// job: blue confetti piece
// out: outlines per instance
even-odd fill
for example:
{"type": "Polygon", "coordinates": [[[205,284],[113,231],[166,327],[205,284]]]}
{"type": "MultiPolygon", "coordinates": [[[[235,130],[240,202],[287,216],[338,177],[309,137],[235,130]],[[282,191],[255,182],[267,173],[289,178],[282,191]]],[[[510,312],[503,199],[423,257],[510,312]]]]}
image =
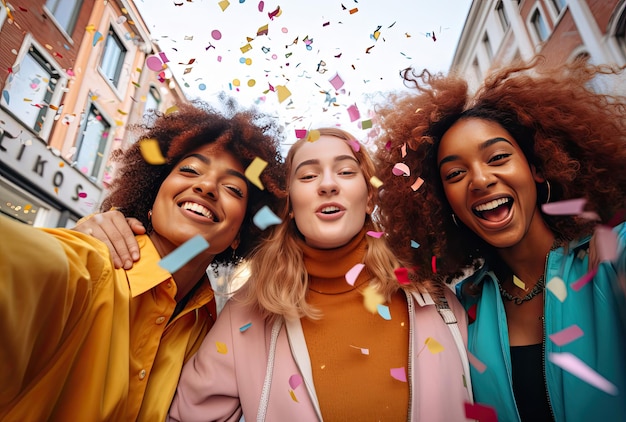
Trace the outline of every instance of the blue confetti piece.
{"type": "Polygon", "coordinates": [[[262,230],[265,230],[268,226],[279,224],[283,221],[277,216],[276,216],[268,206],[265,206],[259,210],[255,215],[253,219],[254,224],[262,230]]]}
{"type": "Polygon", "coordinates": [[[10,103],[10,95],[8,91],[7,90],[3,90],[2,95],[7,105],[11,104],[10,103]]]}
{"type": "Polygon", "coordinates": [[[390,312],[388,306],[380,304],[378,304],[377,307],[378,314],[384,319],[387,320],[391,320],[391,317],[390,312]]]}
{"type": "Polygon", "coordinates": [[[240,332],[242,332],[242,333],[249,329],[252,325],[252,323],[248,323],[244,325],[239,328],[240,332]]]}
{"type": "Polygon", "coordinates": [[[420,247],[420,244],[417,242],[413,240],[411,240],[411,247],[416,249],[420,247]]]}
{"type": "Polygon", "coordinates": [[[167,271],[173,274],[195,257],[209,247],[209,243],[200,235],[196,235],[169,254],[161,259],[158,264],[167,271]]]}
{"type": "Polygon", "coordinates": [[[92,45],[93,46],[95,46],[99,40],[100,41],[103,37],[103,35],[98,31],[97,30],[94,34],[92,45]]]}

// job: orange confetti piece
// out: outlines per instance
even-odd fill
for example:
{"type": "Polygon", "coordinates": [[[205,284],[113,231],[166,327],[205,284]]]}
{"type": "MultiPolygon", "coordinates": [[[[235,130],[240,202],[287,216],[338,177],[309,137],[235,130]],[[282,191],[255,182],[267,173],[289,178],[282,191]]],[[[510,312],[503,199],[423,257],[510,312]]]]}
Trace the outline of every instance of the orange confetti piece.
{"type": "Polygon", "coordinates": [[[218,341],[216,341],[217,352],[221,354],[227,354],[228,350],[226,344],[218,341]]]}
{"type": "Polygon", "coordinates": [[[245,171],[245,175],[248,180],[258,187],[260,190],[264,190],[264,187],[260,179],[260,175],[266,167],[268,163],[259,157],[255,157],[255,158],[245,171]]]}
{"type": "Polygon", "coordinates": [[[356,13],[358,12],[358,8],[354,8],[349,11],[349,12],[351,15],[356,13]]]}
{"type": "Polygon", "coordinates": [[[414,191],[416,191],[423,185],[424,181],[421,177],[418,177],[416,181],[411,185],[411,189],[414,191]]]}
{"type": "Polygon", "coordinates": [[[289,390],[290,395],[293,401],[297,403],[298,403],[298,401],[293,390],[289,390]]]}
{"type": "Polygon", "coordinates": [[[444,347],[432,337],[428,337],[425,341],[425,343],[428,349],[432,354],[436,354],[441,352],[444,351],[444,347]]]}
{"type": "Polygon", "coordinates": [[[166,161],[162,154],[157,139],[144,139],[139,143],[141,153],[143,157],[146,162],[153,165],[157,165],[164,164],[166,161]]]}
{"type": "Polygon", "coordinates": [[[370,181],[370,184],[376,188],[381,188],[379,187],[383,185],[383,183],[380,179],[375,176],[372,176],[369,181],[370,181]]]}

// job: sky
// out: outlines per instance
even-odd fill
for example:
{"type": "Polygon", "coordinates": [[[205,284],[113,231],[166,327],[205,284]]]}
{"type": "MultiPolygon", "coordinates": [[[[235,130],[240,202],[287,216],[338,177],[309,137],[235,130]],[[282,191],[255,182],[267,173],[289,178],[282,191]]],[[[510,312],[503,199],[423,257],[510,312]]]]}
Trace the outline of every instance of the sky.
{"type": "Polygon", "coordinates": [[[408,67],[447,72],[472,0],[317,0],[313,1],[291,0],[134,0],[152,36],[164,54],[147,57],[157,70],[165,62],[167,72],[173,74],[189,99],[199,98],[214,104],[221,90],[235,98],[241,106],[247,107],[252,105],[278,119],[289,144],[296,140],[296,130],[335,125],[347,130],[361,140],[366,140],[370,122],[375,116],[376,105],[383,103],[390,93],[404,90],[399,71],[408,67]]]}

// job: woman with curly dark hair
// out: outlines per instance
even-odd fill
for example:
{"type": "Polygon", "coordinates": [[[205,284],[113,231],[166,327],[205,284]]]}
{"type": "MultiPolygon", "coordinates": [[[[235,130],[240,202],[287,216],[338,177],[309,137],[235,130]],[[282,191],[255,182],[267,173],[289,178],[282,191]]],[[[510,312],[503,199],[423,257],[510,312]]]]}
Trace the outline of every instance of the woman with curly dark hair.
{"type": "Polygon", "coordinates": [[[3,239],[0,249],[0,269],[3,293],[0,297],[0,331],[3,339],[0,354],[0,420],[164,420],[175,391],[182,366],[195,352],[215,320],[215,298],[205,271],[210,263],[231,261],[247,254],[260,240],[261,231],[253,224],[252,217],[265,204],[275,209],[284,191],[278,142],[271,131],[274,127],[259,120],[262,116],[247,110],[228,117],[200,103],[193,105],[180,105],[177,112],[158,116],[136,143],[121,155],[122,165],[102,208],[116,207],[128,215],[137,216],[147,228],[147,235],[137,236],[141,257],[130,270],[115,269],[107,246],[92,236],[65,229],[36,229],[0,218],[3,239]],[[263,190],[250,183],[245,176],[246,169],[257,157],[268,163],[259,177],[263,190]],[[164,158],[163,163],[149,164],[142,155],[142,142],[157,142],[164,158]],[[191,248],[176,259],[187,263],[167,263],[162,259],[182,246],[191,248]]]}
{"type": "Polygon", "coordinates": [[[476,269],[455,288],[470,317],[468,349],[478,362],[471,370],[476,401],[494,407],[501,421],[534,420],[621,420],[626,414],[626,328],[623,285],[626,275],[626,225],[618,224],[612,232],[604,227],[621,222],[619,215],[625,204],[626,171],[626,97],[595,92],[593,86],[619,77],[623,72],[608,66],[593,66],[580,61],[555,69],[544,68],[540,57],[529,63],[514,65],[492,73],[475,94],[469,94],[466,81],[456,76],[406,71],[404,77],[418,92],[395,98],[382,110],[384,134],[380,137],[377,157],[384,188],[381,206],[382,222],[399,258],[414,265],[424,278],[449,281],[476,269]],[[610,261],[601,258],[598,267],[588,274],[589,240],[596,226],[599,251],[612,242],[610,261]],[[577,199],[586,202],[586,210],[554,212],[542,204],[577,199]],[[594,213],[605,225],[597,227],[594,213]]]}

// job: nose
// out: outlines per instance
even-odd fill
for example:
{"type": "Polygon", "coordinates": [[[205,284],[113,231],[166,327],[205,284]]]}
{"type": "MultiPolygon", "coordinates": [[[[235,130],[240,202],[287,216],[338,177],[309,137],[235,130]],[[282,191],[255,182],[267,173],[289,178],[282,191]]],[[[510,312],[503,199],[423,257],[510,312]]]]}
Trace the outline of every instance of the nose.
{"type": "Polygon", "coordinates": [[[336,181],[332,172],[323,172],[318,189],[318,193],[321,195],[335,194],[338,193],[339,189],[338,185],[336,181]]]}
{"type": "Polygon", "coordinates": [[[213,199],[218,199],[218,193],[217,184],[213,178],[209,177],[204,177],[198,180],[197,180],[193,187],[193,191],[201,195],[206,195],[213,199]]]}
{"type": "Polygon", "coordinates": [[[492,186],[496,183],[496,180],[489,168],[485,168],[481,166],[477,166],[472,170],[470,184],[469,186],[472,191],[479,191],[484,190],[492,186]]]}

